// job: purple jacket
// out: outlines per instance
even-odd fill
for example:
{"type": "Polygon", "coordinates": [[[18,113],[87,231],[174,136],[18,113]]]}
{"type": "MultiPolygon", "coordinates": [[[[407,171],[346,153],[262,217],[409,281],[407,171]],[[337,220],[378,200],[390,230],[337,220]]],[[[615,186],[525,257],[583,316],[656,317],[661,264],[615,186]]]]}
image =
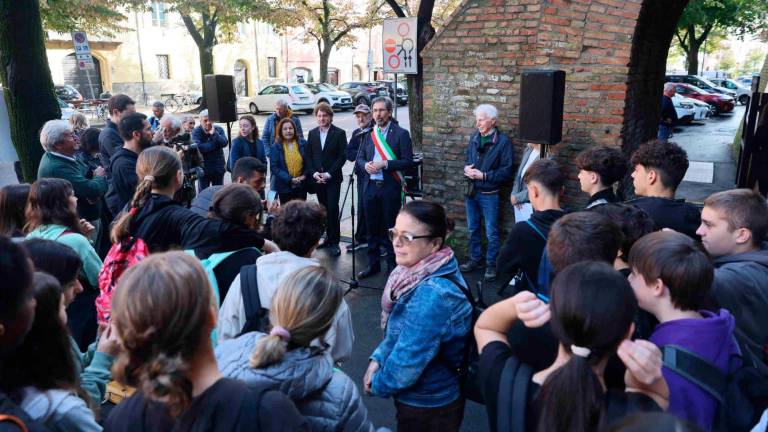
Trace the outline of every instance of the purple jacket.
{"type": "MultiPolygon", "coordinates": [[[[649,340],[660,347],[671,344],[687,349],[705,358],[725,372],[731,372],[740,365],[741,360],[737,358],[739,351],[734,338],[735,318],[726,310],[721,308],[717,315],[708,311],[699,311],[704,319],[684,319],[669,321],[658,325],[649,340]]],[[[668,384],[670,392],[669,406],[668,410],[671,414],[698,424],[704,431],[712,430],[712,425],[717,409],[717,402],[713,397],[696,385],[674,372],[663,367],[662,373],[668,384]]]]}

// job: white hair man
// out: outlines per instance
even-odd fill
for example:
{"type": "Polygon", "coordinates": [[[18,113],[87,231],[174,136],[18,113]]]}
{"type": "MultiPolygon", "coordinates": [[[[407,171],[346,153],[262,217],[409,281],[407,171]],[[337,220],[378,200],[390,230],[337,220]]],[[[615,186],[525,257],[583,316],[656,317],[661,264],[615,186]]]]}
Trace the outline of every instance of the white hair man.
{"type": "Polygon", "coordinates": [[[675,96],[676,92],[676,84],[672,82],[668,82],[664,84],[661,106],[661,113],[657,138],[664,141],[668,140],[672,135],[674,124],[679,120],[671,98],[675,96]]]}
{"type": "Polygon", "coordinates": [[[196,144],[204,160],[205,172],[203,176],[198,179],[199,190],[201,191],[211,185],[222,185],[225,172],[225,161],[223,149],[228,143],[226,135],[222,128],[213,124],[209,116],[208,110],[202,110],[199,115],[200,125],[193,130],[192,137],[192,142],[196,144]]]}
{"type": "Polygon", "coordinates": [[[169,145],[173,138],[180,134],[182,127],[182,120],[175,116],[170,114],[168,115],[164,115],[159,122],[159,127],[156,128],[153,138],[153,143],[160,144],[169,145]]]}
{"type": "Polygon", "coordinates": [[[507,135],[497,129],[498,110],[490,104],[480,104],[474,111],[477,130],[470,138],[466,154],[466,161],[463,173],[466,181],[465,202],[469,235],[469,260],[461,265],[461,271],[468,272],[486,266],[484,280],[493,281],[496,277],[496,262],[500,249],[500,240],[498,226],[500,191],[503,186],[513,180],[513,150],[511,141],[507,135]],[[483,257],[481,234],[481,222],[484,222],[487,241],[487,251],[483,257]]]}
{"type": "Polygon", "coordinates": [[[305,141],[301,123],[299,117],[293,114],[288,99],[280,98],[275,102],[274,113],[268,117],[263,128],[262,139],[264,145],[266,156],[269,157],[272,145],[274,145],[277,134],[276,125],[284,118],[290,118],[296,126],[296,135],[298,139],[303,145],[305,141]]]}
{"type": "Polygon", "coordinates": [[[151,129],[154,133],[160,125],[160,121],[164,118],[164,114],[165,106],[161,101],[157,101],[152,104],[152,111],[153,115],[149,117],[148,122],[150,123],[151,129]]]}
{"type": "Polygon", "coordinates": [[[104,168],[98,167],[93,172],[93,177],[89,179],[85,174],[89,170],[86,165],[75,158],[75,138],[71,127],[66,120],[51,120],[45,123],[40,133],[40,141],[45,153],[41,160],[38,171],[38,178],[59,178],[67,180],[72,184],[74,193],[77,198],[77,209],[80,217],[89,221],[93,226],[98,228],[101,198],[107,192],[107,184],[104,168]]]}

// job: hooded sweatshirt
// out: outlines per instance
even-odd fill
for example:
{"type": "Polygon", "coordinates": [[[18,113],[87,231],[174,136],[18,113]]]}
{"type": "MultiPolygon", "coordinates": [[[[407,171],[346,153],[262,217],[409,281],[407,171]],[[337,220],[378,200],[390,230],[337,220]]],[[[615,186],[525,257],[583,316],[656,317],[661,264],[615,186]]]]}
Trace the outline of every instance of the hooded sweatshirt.
{"type": "MultiPolygon", "coordinates": [[[[499,272],[512,278],[521,268],[532,281],[537,281],[539,266],[546,241],[543,237],[532,228],[528,222],[523,221],[515,224],[512,229],[501,250],[497,266],[499,272]]],[[[556,220],[566,214],[561,210],[546,210],[544,211],[534,211],[530,220],[541,232],[544,236],[548,236],[549,231],[556,220]]]]}
{"type": "MultiPolygon", "coordinates": [[[[269,309],[273,298],[278,288],[285,278],[294,272],[305,267],[320,265],[316,259],[300,257],[290,252],[282,251],[262,256],[256,260],[257,269],[257,278],[260,302],[263,308],[269,309]]],[[[231,285],[219,311],[219,317],[217,327],[217,332],[220,342],[236,337],[242,330],[246,322],[246,314],[241,290],[240,275],[237,275],[231,285]]],[[[354,336],[351,314],[346,302],[343,298],[333,322],[324,338],[329,347],[329,351],[334,361],[341,363],[349,359],[351,355],[354,336]]]]}
{"type": "Polygon", "coordinates": [[[98,287],[98,275],[102,266],[102,261],[87,238],[81,234],[72,232],[65,226],[55,225],[41,225],[36,228],[27,235],[27,239],[38,238],[55,241],[70,247],[77,253],[82,261],[82,267],[81,271],[87,280],[91,287],[98,287]]]}
{"type": "Polygon", "coordinates": [[[714,259],[715,271],[712,292],[719,306],[730,311],[736,319],[736,337],[743,351],[763,374],[768,374],[768,367],[766,363],[765,350],[768,345],[768,313],[768,246],[768,242],[764,242],[759,250],[745,253],[718,257],[714,259]]]}
{"type": "MultiPolygon", "coordinates": [[[[650,341],[660,347],[667,345],[676,345],[693,352],[707,360],[725,373],[731,372],[741,365],[738,347],[734,338],[735,318],[726,310],[721,308],[717,314],[707,311],[700,311],[702,318],[672,320],[659,324],[650,337],[650,341]]],[[[672,414],[695,423],[705,431],[711,430],[717,408],[717,400],[697,385],[678,374],[664,367],[662,373],[669,387],[670,395],[668,411],[672,414]]]]}
{"type": "Polygon", "coordinates": [[[22,409],[33,419],[44,423],[49,430],[65,432],[73,431],[90,432],[98,432],[103,429],[96,421],[93,413],[82,399],[70,391],[57,389],[41,391],[33,387],[24,387],[21,391],[22,400],[20,404],[22,409]]]}

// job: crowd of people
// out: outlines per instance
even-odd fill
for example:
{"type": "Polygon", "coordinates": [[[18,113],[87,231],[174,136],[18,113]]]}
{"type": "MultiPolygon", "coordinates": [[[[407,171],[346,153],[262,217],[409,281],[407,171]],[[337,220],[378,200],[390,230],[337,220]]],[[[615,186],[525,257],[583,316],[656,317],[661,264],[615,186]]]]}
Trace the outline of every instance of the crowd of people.
{"type": "Polygon", "coordinates": [[[568,209],[563,201],[568,171],[537,144],[525,144],[515,172],[513,140],[498,128],[496,107],[481,104],[475,111],[477,131],[468,142],[464,175],[469,249],[461,266],[448,240],[455,228],[444,206],[426,199],[403,202],[403,171],[414,165],[410,136],[392,117],[392,102],[384,97],[355,109],[359,127],[350,136],[332,124],[334,111],[323,103],[314,110],[318,125],[304,137],[299,120],[281,100],[260,135],[254,117],[245,115],[226,159],[227,137],[203,110],[196,121],[164,114],[162,104],[154,104],[152,118],[136,112],[134,101],[122,94],[109,99],[110,120],[101,132],[79,120],[46,122],[39,137],[45,151],[36,182],[0,188],[0,424],[21,430],[95,431],[190,430],[376,430],[361,393],[394,400],[398,431],[459,431],[468,399],[485,404],[490,431],[749,430],[758,423],[768,400],[768,318],[768,203],[759,193],[740,188],[708,196],[702,208],[674,197],[688,167],[687,153],[671,141],[655,140],[642,145],[628,159],[614,147],[588,147],[574,160],[581,189],[587,196],[585,209],[568,209]],[[381,340],[371,354],[362,382],[356,383],[342,368],[356,350],[352,314],[339,279],[316,258],[318,248],[339,256],[339,203],[343,164],[354,160],[362,210],[356,235],[368,249],[368,266],[359,277],[381,273],[383,259],[389,270],[381,301],[381,340]],[[498,280],[506,297],[484,309],[462,275],[483,268],[485,281],[498,280]],[[508,193],[516,219],[503,243],[498,225],[503,193],[508,193]],[[621,202],[615,185],[631,173],[636,198],[621,202]],[[223,185],[226,170],[231,173],[232,184],[223,185]]]}

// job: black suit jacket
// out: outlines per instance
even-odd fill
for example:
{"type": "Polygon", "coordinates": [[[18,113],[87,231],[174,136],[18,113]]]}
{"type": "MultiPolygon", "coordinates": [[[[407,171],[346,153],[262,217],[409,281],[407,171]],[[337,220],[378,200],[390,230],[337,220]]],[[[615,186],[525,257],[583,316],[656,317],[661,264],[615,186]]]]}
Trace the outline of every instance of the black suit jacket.
{"type": "Polygon", "coordinates": [[[312,176],[316,172],[328,172],[331,176],[330,183],[337,183],[343,181],[342,168],[346,161],[346,151],[347,141],[345,131],[333,125],[331,125],[327,135],[324,148],[321,146],[320,133],[319,127],[309,130],[307,144],[304,157],[305,165],[305,171],[307,178],[314,183],[315,181],[312,176]]]}
{"type": "MultiPolygon", "coordinates": [[[[385,185],[399,190],[401,186],[395,179],[391,172],[396,171],[403,171],[413,166],[413,154],[411,137],[408,131],[400,127],[396,120],[392,119],[385,138],[390,147],[395,155],[396,159],[388,162],[388,166],[382,170],[385,185]]],[[[375,150],[373,142],[371,137],[371,133],[367,133],[362,144],[363,147],[356,162],[356,166],[364,172],[366,163],[373,160],[375,150]]]]}

